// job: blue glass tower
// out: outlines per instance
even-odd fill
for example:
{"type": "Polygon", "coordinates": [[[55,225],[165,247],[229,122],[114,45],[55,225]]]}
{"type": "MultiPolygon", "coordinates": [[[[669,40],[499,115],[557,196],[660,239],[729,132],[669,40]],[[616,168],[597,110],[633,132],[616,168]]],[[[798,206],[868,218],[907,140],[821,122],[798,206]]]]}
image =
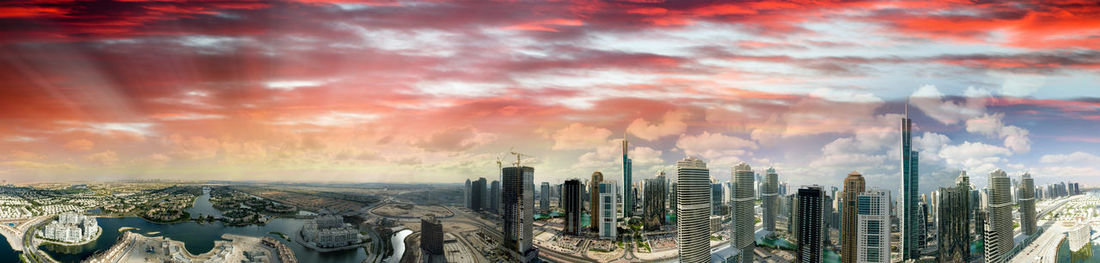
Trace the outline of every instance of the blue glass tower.
{"type": "Polygon", "coordinates": [[[901,213],[902,217],[901,232],[902,246],[901,250],[902,256],[902,260],[915,259],[919,260],[921,244],[920,234],[920,228],[924,221],[919,218],[918,210],[919,190],[918,157],[916,152],[911,150],[911,120],[908,113],[908,102],[905,109],[905,116],[901,121],[901,145],[902,157],[900,166],[902,171],[901,193],[902,209],[901,213]]]}
{"type": "Polygon", "coordinates": [[[624,137],[622,147],[623,169],[623,179],[624,183],[623,192],[624,197],[623,200],[623,218],[629,218],[632,216],[634,208],[634,194],[632,186],[632,161],[628,156],[628,142],[624,133],[624,137]]]}

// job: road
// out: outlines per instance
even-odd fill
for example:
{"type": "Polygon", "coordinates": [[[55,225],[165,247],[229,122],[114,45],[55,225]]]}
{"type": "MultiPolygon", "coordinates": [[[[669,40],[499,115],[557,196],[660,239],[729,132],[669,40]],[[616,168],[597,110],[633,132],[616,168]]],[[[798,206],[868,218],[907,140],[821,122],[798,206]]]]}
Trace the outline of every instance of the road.
{"type": "MultiPolygon", "coordinates": [[[[1018,254],[1011,259],[1010,263],[1047,262],[1053,262],[1057,248],[1065,233],[1069,229],[1060,222],[1053,220],[1041,220],[1039,222],[1044,230],[1042,234],[1026,247],[1020,250],[1018,254]]],[[[1052,205],[1048,206],[1039,214],[1039,218],[1048,213],[1059,211],[1063,209],[1065,204],[1078,199],[1085,198],[1085,194],[1068,198],[1058,201],[1052,205]]]]}

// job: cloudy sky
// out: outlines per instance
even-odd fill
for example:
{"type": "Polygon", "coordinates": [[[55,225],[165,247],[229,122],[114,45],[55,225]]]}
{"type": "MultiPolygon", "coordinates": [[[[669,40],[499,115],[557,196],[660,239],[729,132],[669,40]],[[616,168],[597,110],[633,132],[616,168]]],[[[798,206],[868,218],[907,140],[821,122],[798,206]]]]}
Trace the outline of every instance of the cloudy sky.
{"type": "Polygon", "coordinates": [[[470,177],[496,177],[497,156],[511,160],[510,149],[530,155],[538,180],[556,182],[601,171],[615,180],[621,174],[618,143],[625,135],[632,142],[636,178],[648,178],[690,154],[709,162],[714,177],[728,181],[731,166],[743,161],[760,170],[773,165],[790,184],[838,184],[851,169],[863,172],[871,186],[895,190],[899,181],[899,121],[909,99],[924,191],[951,182],[960,171],[967,171],[980,187],[992,169],[1004,169],[1015,177],[1029,170],[1040,184],[1067,179],[1100,186],[1100,6],[1090,1],[1047,1],[1000,3],[897,1],[751,1],[736,3],[681,1],[381,1],[360,3],[303,1],[177,3],[173,1],[93,1],[37,0],[0,2],[0,176],[9,182],[134,179],[204,179],[343,182],[458,182],[470,177]]]}

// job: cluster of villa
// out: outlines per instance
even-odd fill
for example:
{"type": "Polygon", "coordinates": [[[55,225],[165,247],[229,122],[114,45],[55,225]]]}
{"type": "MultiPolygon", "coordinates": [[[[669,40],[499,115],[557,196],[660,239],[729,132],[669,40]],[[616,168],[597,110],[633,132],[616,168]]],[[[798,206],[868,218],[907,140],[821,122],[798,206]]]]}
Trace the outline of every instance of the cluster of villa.
{"type": "Polygon", "coordinates": [[[60,213],[57,220],[50,223],[43,228],[39,233],[40,236],[47,239],[60,241],[70,243],[75,243],[84,242],[95,238],[99,236],[101,229],[98,225],[95,218],[72,212],[60,213]]]}
{"type": "Polygon", "coordinates": [[[332,248],[345,246],[360,243],[362,238],[359,232],[353,227],[344,223],[342,216],[333,214],[324,209],[316,218],[305,223],[300,233],[307,242],[318,247],[327,248],[332,248]]]}

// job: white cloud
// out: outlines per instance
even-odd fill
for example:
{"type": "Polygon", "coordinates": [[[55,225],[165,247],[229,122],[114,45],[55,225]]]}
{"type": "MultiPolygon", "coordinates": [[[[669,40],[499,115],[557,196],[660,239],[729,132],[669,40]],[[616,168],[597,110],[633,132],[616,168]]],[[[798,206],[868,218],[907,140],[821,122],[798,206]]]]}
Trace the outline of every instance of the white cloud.
{"type": "Polygon", "coordinates": [[[870,103],[881,103],[883,100],[871,93],[863,92],[858,92],[851,90],[841,90],[829,88],[817,88],[808,95],[832,101],[843,102],[870,103]]]}
{"type": "Polygon", "coordinates": [[[701,157],[709,163],[735,163],[741,160],[740,156],[745,156],[750,155],[747,150],[758,148],[757,144],[753,141],[737,137],[727,136],[720,133],[710,133],[705,130],[702,134],[691,136],[682,134],[676,143],[676,147],[684,151],[685,155],[701,157]]]}
{"type": "Polygon", "coordinates": [[[279,120],[274,122],[274,124],[281,125],[312,125],[326,127],[343,127],[356,125],[370,122],[380,118],[380,115],[371,113],[361,113],[345,112],[331,111],[329,112],[323,113],[311,116],[294,118],[280,118],[279,120]]]}
{"type": "Polygon", "coordinates": [[[974,133],[994,138],[1004,139],[1004,145],[1010,149],[1017,153],[1027,153],[1030,149],[1029,131],[1017,126],[1005,125],[1002,120],[1004,115],[1000,113],[994,114],[986,114],[966,121],[966,128],[967,132],[974,133]]]}
{"type": "Polygon", "coordinates": [[[1089,165],[1093,165],[1100,164],[1100,156],[1078,151],[1070,154],[1053,154],[1043,155],[1040,159],[1040,163],[1055,164],[1066,164],[1089,165]]]}
{"type": "Polygon", "coordinates": [[[943,159],[948,165],[976,174],[982,174],[987,173],[995,169],[1005,161],[1003,157],[1012,155],[1012,151],[1003,147],[976,142],[974,143],[968,141],[958,145],[945,146],[939,153],[939,157],[943,159]]]}
{"type": "Polygon", "coordinates": [[[324,81],[306,80],[281,80],[277,81],[269,81],[264,84],[266,88],[276,90],[281,90],[288,91],[300,88],[312,87],[316,87],[321,85],[325,83],[324,81]]]}
{"type": "Polygon", "coordinates": [[[553,150],[580,149],[589,149],[596,148],[607,141],[612,134],[611,130],[601,128],[586,126],[580,123],[573,123],[568,126],[559,130],[555,131],[551,137],[554,141],[553,150]]]}
{"type": "Polygon", "coordinates": [[[939,91],[935,86],[930,85],[926,85],[921,87],[911,95],[910,103],[917,107],[928,116],[944,124],[955,124],[961,121],[980,116],[986,112],[986,102],[990,92],[970,87],[964,93],[965,99],[961,103],[953,100],[945,99],[946,95],[939,91]]]}
{"type": "Polygon", "coordinates": [[[666,136],[681,134],[686,130],[687,125],[683,120],[690,114],[682,111],[669,111],[663,117],[663,122],[659,124],[653,124],[641,118],[636,119],[628,126],[627,131],[640,138],[648,141],[652,141],[660,138],[666,136]]]}

